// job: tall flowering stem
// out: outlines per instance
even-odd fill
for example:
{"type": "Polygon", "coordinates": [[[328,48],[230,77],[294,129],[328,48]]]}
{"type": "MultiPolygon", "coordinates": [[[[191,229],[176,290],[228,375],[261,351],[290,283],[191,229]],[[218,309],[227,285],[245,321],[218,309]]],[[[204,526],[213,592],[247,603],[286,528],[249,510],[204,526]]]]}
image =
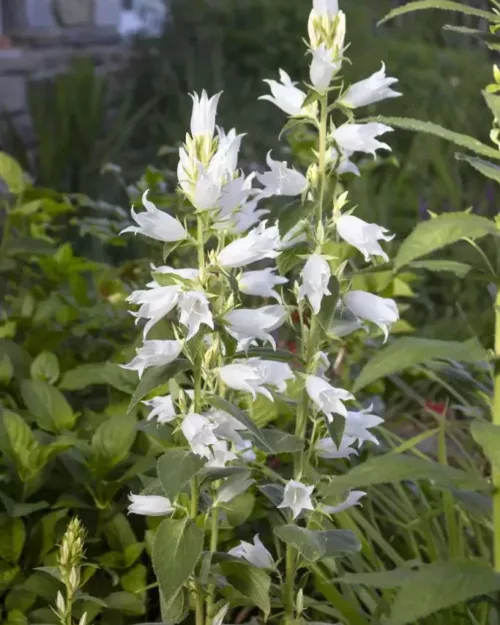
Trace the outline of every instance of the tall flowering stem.
{"type": "MultiPolygon", "coordinates": [[[[343,337],[371,323],[380,329],[385,341],[398,313],[395,302],[361,291],[350,291],[349,264],[338,259],[338,239],[367,262],[387,255],[379,242],[392,239],[386,229],[351,215],[347,193],[336,196],[337,180],[345,175],[360,174],[352,155],[391,148],[376,137],[392,129],[380,124],[355,124],[352,109],[396,95],[388,86],[396,81],[385,76],[385,68],[342,92],[339,76],[343,60],[346,19],[335,0],[314,0],[308,27],[311,59],[308,93],[299,88],[282,69],[279,82],[267,79],[272,94],[261,97],[280,107],[295,123],[313,125],[318,133],[318,146],[306,175],[268,154],[266,172],[246,176],[237,166],[242,135],[215,126],[219,95],[194,94],[190,131],[179,151],[178,190],[185,200],[186,223],[157,208],[144,192],[142,212],[131,211],[135,223],[124,232],[140,233],[165,244],[191,253],[193,267],[153,266],[152,281],[129,296],[137,322],[144,320],[143,343],[130,363],[122,366],[150,379],[142,386],[152,389],[166,370],[171,394],[150,393],[142,402],[149,411],[147,418],[171,427],[171,439],[158,463],[159,493],[131,494],[130,512],[165,517],[157,529],[152,561],[159,582],[164,612],[184,620],[186,605],[194,611],[196,625],[222,625],[228,611],[244,604],[260,609],[263,619],[284,619],[286,625],[308,618],[305,599],[308,563],[296,537],[318,546],[318,559],[328,556],[328,532],[335,532],[332,515],[359,503],[365,493],[356,490],[339,502],[330,468],[323,472],[321,489],[311,478],[312,469],[322,471],[321,463],[354,456],[365,442],[378,443],[370,429],[383,422],[368,409],[347,409],[356,398],[347,390],[334,386],[329,378],[330,360],[343,337]],[[297,408],[295,422],[287,433],[271,426],[261,430],[253,419],[253,404],[260,395],[270,402],[281,396],[297,408]],[[268,515],[271,525],[250,540],[232,505],[248,519],[257,496],[262,507],[274,506],[280,516],[268,515]],[[301,340],[299,357],[277,351],[276,333],[298,314],[301,340]],[[284,232],[270,218],[269,199],[296,198],[297,217],[284,232]],[[293,453],[293,479],[287,479],[269,466],[266,457],[293,453]],[[164,318],[169,320],[171,338],[149,339],[149,334],[164,318]],[[285,562],[274,558],[272,541],[264,545],[264,532],[282,542],[285,562]],[[276,259],[286,254],[293,262],[280,274],[276,259]],[[309,530],[312,513],[324,530],[309,530]],[[336,128],[330,111],[348,120],[336,128]],[[172,367],[183,354],[182,377],[172,367]],[[255,308],[248,306],[260,297],[267,300],[255,308]],[[238,544],[227,530],[232,527],[238,544]]],[[[360,549],[353,535],[345,550],[360,549]]]]}
{"type": "MultiPolygon", "coordinates": [[[[494,489],[493,502],[494,554],[494,567],[497,572],[500,572],[500,470],[492,465],[492,480],[494,489]]],[[[500,369],[496,368],[494,383],[493,414],[493,424],[500,427],[500,369]]],[[[495,357],[500,359],[500,283],[497,287],[497,292],[495,302],[495,344],[494,342],[495,357]]]]}

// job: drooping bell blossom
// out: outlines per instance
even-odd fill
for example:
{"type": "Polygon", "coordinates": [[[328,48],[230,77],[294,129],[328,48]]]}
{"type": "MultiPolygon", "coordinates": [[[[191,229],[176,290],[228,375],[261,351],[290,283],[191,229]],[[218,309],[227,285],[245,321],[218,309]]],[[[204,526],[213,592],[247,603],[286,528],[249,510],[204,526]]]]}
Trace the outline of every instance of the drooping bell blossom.
{"type": "Polygon", "coordinates": [[[280,248],[283,250],[288,249],[303,242],[307,241],[307,235],[306,231],[308,224],[306,220],[300,220],[284,235],[281,241],[280,248]]]}
{"type": "Polygon", "coordinates": [[[138,371],[139,378],[141,378],[145,369],[154,366],[162,366],[170,363],[177,359],[182,350],[182,343],[177,340],[146,340],[140,348],[136,349],[136,357],[128,364],[119,366],[125,369],[138,371]]]}
{"type": "Polygon", "coordinates": [[[357,165],[350,160],[352,153],[351,151],[341,150],[340,159],[338,150],[333,146],[327,153],[327,162],[333,164],[334,168],[338,175],[349,173],[351,173],[359,177],[361,174],[357,165]]]}
{"type": "Polygon", "coordinates": [[[189,235],[180,222],[167,213],[157,209],[153,202],[147,200],[148,191],[145,191],[142,197],[142,202],[146,211],[141,213],[135,213],[133,207],[131,210],[132,219],[139,225],[135,226],[130,226],[121,231],[120,234],[131,232],[135,234],[140,233],[153,239],[168,243],[183,240],[189,235]]]}
{"type": "Polygon", "coordinates": [[[216,180],[220,180],[229,175],[232,175],[237,168],[239,151],[241,146],[241,142],[244,134],[237,135],[235,129],[231,129],[227,135],[222,128],[218,128],[218,145],[217,150],[211,159],[208,168],[210,175],[216,180]]]}
{"type": "Polygon", "coordinates": [[[266,221],[263,221],[246,236],[236,240],[225,247],[219,254],[217,258],[218,264],[224,268],[238,268],[266,258],[276,258],[280,252],[276,250],[279,246],[279,231],[277,226],[266,228],[266,221]]]}
{"type": "MultiPolygon", "coordinates": [[[[175,269],[171,267],[167,266],[163,266],[157,267],[153,264],[151,264],[151,268],[153,273],[166,274],[164,275],[172,274],[178,276],[184,280],[194,281],[198,280],[199,276],[199,268],[187,268],[175,269]]],[[[162,286],[155,280],[154,280],[145,285],[149,288],[155,288],[162,286]]]]}
{"type": "Polygon", "coordinates": [[[219,93],[209,98],[207,92],[203,89],[201,97],[196,93],[190,94],[193,101],[193,105],[190,128],[192,137],[195,138],[198,136],[208,137],[210,140],[214,137],[217,108],[221,93],[219,93]]]}
{"type": "MultiPolygon", "coordinates": [[[[152,409],[147,418],[148,422],[156,418],[158,423],[168,423],[174,421],[177,416],[173,400],[170,394],[166,396],[161,396],[155,397],[149,400],[145,400],[140,403],[152,408],[152,409]]],[[[183,391],[190,399],[194,399],[194,390],[188,389],[183,391]]]]}
{"type": "Polygon", "coordinates": [[[229,449],[227,441],[218,441],[211,446],[213,457],[207,462],[205,466],[209,468],[222,468],[226,466],[226,463],[234,460],[239,459],[237,455],[229,449]]]}
{"type": "Polygon", "coordinates": [[[253,449],[253,444],[251,440],[244,440],[241,444],[239,443],[235,445],[235,447],[239,454],[242,460],[246,462],[252,462],[256,460],[256,455],[253,449]]]}
{"type": "Polygon", "coordinates": [[[353,439],[353,441],[357,441],[359,446],[368,441],[372,442],[378,446],[379,442],[378,439],[368,430],[379,425],[385,420],[375,415],[371,414],[372,406],[367,408],[360,411],[348,411],[344,431],[345,436],[353,439]]]}
{"type": "Polygon", "coordinates": [[[254,535],[253,544],[243,541],[241,541],[239,545],[229,550],[228,554],[238,558],[244,559],[251,563],[254,567],[265,569],[274,569],[275,565],[274,560],[270,552],[265,548],[258,535],[254,535]]]}
{"type": "Polygon", "coordinates": [[[194,186],[194,192],[192,198],[192,203],[198,211],[204,211],[211,210],[217,207],[217,206],[221,192],[221,186],[220,181],[216,179],[200,164],[198,164],[198,176],[194,186]]]}
{"type": "Polygon", "coordinates": [[[361,291],[350,291],[344,295],[343,299],[344,303],[354,316],[361,320],[370,321],[379,327],[384,334],[384,342],[386,342],[390,328],[399,318],[399,314],[395,300],[387,298],[383,298],[367,292],[361,291]]]}
{"type": "Polygon", "coordinates": [[[373,223],[368,223],[353,215],[344,214],[339,217],[336,223],[337,231],[340,237],[363,254],[365,261],[369,262],[372,256],[381,256],[387,263],[389,258],[378,242],[380,240],[391,241],[395,235],[390,235],[388,229],[373,223]]]}
{"type": "Polygon", "coordinates": [[[333,459],[348,458],[352,455],[358,455],[358,451],[350,446],[355,442],[355,438],[347,436],[344,434],[338,447],[330,437],[326,437],[318,440],[315,445],[314,449],[317,456],[324,459],[333,459]]]}
{"type": "Polygon", "coordinates": [[[310,66],[310,80],[312,85],[317,92],[321,94],[325,93],[329,87],[334,75],[340,70],[342,61],[338,56],[333,49],[328,48],[325,44],[321,44],[318,48],[312,50],[312,60],[310,66]]]}
{"type": "Polygon", "coordinates": [[[303,174],[294,169],[288,168],[286,161],[277,161],[272,159],[271,152],[268,152],[266,159],[269,170],[263,174],[257,174],[257,179],[264,187],[262,194],[263,197],[268,197],[273,195],[288,196],[296,196],[304,193],[308,186],[308,180],[303,174]]]}
{"type": "Polygon", "coordinates": [[[322,378],[325,378],[327,372],[330,368],[330,362],[328,358],[327,354],[320,350],[317,355],[315,376],[322,378]]]}
{"type": "Polygon", "coordinates": [[[292,511],[294,519],[298,517],[302,510],[310,510],[314,511],[314,507],[311,500],[311,496],[315,486],[307,486],[299,481],[291,480],[286,484],[282,503],[277,506],[279,508],[290,508],[292,511]]]}
{"type": "Polygon", "coordinates": [[[215,444],[219,441],[213,432],[216,426],[206,417],[196,413],[190,413],[182,420],[181,429],[193,453],[208,460],[214,459],[210,446],[215,444]]]}
{"type": "Polygon", "coordinates": [[[301,273],[302,281],[299,290],[299,302],[307,298],[315,315],[319,313],[323,297],[330,294],[328,286],[331,275],[330,265],[324,256],[317,254],[312,254],[308,259],[301,273]]]}
{"type": "Polygon", "coordinates": [[[281,304],[281,295],[273,288],[276,286],[286,284],[288,280],[276,274],[274,268],[268,268],[261,270],[245,272],[239,277],[238,282],[239,290],[244,294],[276,299],[281,304]]]}
{"type": "Polygon", "coordinates": [[[259,197],[243,204],[233,215],[230,231],[235,234],[242,234],[248,231],[251,227],[260,222],[261,218],[270,213],[269,209],[263,209],[258,207],[259,197]]]}
{"type": "Polygon", "coordinates": [[[252,183],[255,176],[254,172],[248,176],[241,175],[228,181],[222,186],[217,208],[219,209],[215,219],[215,227],[219,229],[224,229],[224,226],[229,227],[234,220],[234,213],[248,201],[250,196],[256,192],[252,187],[252,183]]]}
{"type": "Polygon", "coordinates": [[[151,516],[163,516],[168,515],[175,511],[175,510],[168,498],[161,496],[143,496],[130,493],[129,496],[131,503],[128,508],[129,513],[151,516]]]}
{"type": "Polygon", "coordinates": [[[213,431],[215,436],[219,439],[230,441],[237,446],[244,446],[246,442],[239,433],[248,429],[231,415],[224,411],[217,409],[211,409],[207,414],[207,416],[212,422],[216,424],[216,427],[213,431]]]}
{"type": "Polygon", "coordinates": [[[146,339],[147,335],[154,325],[171,312],[178,302],[181,290],[181,287],[176,285],[161,287],[156,285],[147,290],[142,290],[134,291],[127,299],[128,302],[140,306],[139,311],[130,313],[136,318],[136,323],[141,319],[149,319],[143,330],[143,338],[146,339]]]}
{"type": "Polygon", "coordinates": [[[335,413],[347,418],[347,410],[343,402],[356,399],[351,393],[343,389],[332,387],[325,379],[315,376],[309,375],[306,379],[306,390],[308,395],[313,402],[325,415],[330,423],[332,423],[335,413]]]}
{"type": "Polygon", "coordinates": [[[354,490],[349,492],[347,498],[343,501],[336,505],[323,505],[322,510],[328,514],[334,514],[339,513],[348,509],[352,507],[361,505],[360,500],[365,497],[367,493],[363,491],[354,490]]]}
{"type": "Polygon", "coordinates": [[[250,393],[255,401],[257,394],[262,395],[271,401],[274,401],[270,391],[263,386],[265,382],[261,372],[257,369],[247,364],[238,363],[234,363],[219,368],[217,372],[223,383],[228,387],[234,390],[250,393]]]}
{"type": "Polygon", "coordinates": [[[279,69],[280,78],[280,82],[268,79],[263,80],[270,86],[272,95],[266,95],[260,96],[259,100],[268,100],[290,116],[295,117],[301,116],[302,117],[307,116],[316,117],[316,107],[312,106],[302,108],[307,94],[297,87],[296,82],[292,82],[289,76],[284,70],[279,69]]]}
{"type": "Polygon", "coordinates": [[[188,334],[186,340],[191,339],[198,331],[202,323],[213,329],[214,327],[213,318],[206,295],[200,291],[190,291],[181,294],[178,305],[180,313],[179,321],[183,325],[188,328],[188,334]]]}
{"type": "Polygon", "coordinates": [[[278,392],[282,393],[286,391],[287,387],[287,381],[295,378],[293,371],[287,363],[277,361],[265,360],[258,358],[251,358],[247,360],[247,364],[258,370],[262,375],[265,384],[274,387],[278,392]]]}
{"type": "Polygon", "coordinates": [[[238,341],[238,348],[244,350],[256,340],[262,340],[270,343],[276,350],[276,343],[274,338],[271,333],[282,325],[286,319],[286,309],[280,305],[272,305],[254,309],[238,309],[228,312],[223,319],[226,323],[228,332],[238,341]]]}
{"type": "Polygon", "coordinates": [[[355,83],[349,87],[340,100],[341,103],[351,108],[356,108],[371,104],[387,99],[401,96],[402,94],[391,89],[390,86],[398,82],[398,78],[386,77],[386,71],[385,64],[382,62],[382,68],[368,78],[355,83]]]}
{"type": "Polygon", "coordinates": [[[388,144],[378,141],[376,137],[394,130],[387,125],[375,122],[370,122],[365,124],[351,123],[344,124],[337,128],[332,134],[332,138],[337,145],[345,152],[362,152],[375,156],[378,149],[392,150],[388,144]]]}

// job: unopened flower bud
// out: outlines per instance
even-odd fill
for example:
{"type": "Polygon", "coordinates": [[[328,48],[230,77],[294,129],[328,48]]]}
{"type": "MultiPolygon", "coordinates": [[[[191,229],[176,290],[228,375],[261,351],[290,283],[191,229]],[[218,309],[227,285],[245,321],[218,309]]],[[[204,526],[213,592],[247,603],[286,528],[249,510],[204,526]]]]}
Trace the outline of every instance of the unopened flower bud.
{"type": "Polygon", "coordinates": [[[66,609],[64,597],[60,591],[58,591],[56,600],[56,604],[58,612],[62,615],[64,615],[66,609]]]}
{"type": "Polygon", "coordinates": [[[298,591],[296,599],[296,608],[297,616],[301,617],[299,616],[302,614],[304,606],[303,592],[302,588],[298,591]]]}
{"type": "Polygon", "coordinates": [[[85,612],[82,616],[78,624],[79,625],[87,625],[87,613],[85,612]]]}

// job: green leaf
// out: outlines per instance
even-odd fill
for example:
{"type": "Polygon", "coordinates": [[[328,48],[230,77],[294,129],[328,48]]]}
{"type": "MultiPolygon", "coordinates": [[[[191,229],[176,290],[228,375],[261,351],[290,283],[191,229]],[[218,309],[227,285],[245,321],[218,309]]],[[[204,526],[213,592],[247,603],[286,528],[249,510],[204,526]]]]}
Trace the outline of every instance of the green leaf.
{"type": "Polygon", "coordinates": [[[16,160],[4,152],[0,152],[0,177],[5,183],[12,194],[19,194],[25,189],[25,179],[23,171],[21,167],[16,160]]]}
{"type": "Polygon", "coordinates": [[[402,244],[395,259],[395,268],[398,269],[419,258],[465,238],[472,239],[477,239],[489,234],[499,235],[492,221],[480,216],[461,212],[463,213],[445,213],[427,221],[421,222],[405,240],[402,244]]]}
{"type": "Polygon", "coordinates": [[[388,589],[402,587],[406,582],[414,577],[417,571],[406,568],[398,568],[392,570],[368,573],[352,574],[347,574],[333,581],[347,584],[362,585],[369,588],[388,589]]]}
{"type": "Polygon", "coordinates": [[[353,392],[355,393],[375,381],[394,374],[407,368],[435,360],[452,360],[460,362],[486,362],[488,358],[487,354],[475,339],[464,342],[445,341],[413,337],[403,337],[397,339],[377,353],[364,367],[354,383],[353,392]]]}
{"type": "Polygon", "coordinates": [[[295,453],[301,451],[304,447],[304,441],[296,436],[277,429],[266,429],[260,430],[259,439],[255,440],[256,445],[267,453],[271,448],[275,454],[286,453],[295,453]]]}
{"type": "Polygon", "coordinates": [[[495,181],[500,183],[500,166],[494,164],[490,162],[483,159],[478,158],[459,153],[454,156],[458,160],[466,162],[478,171],[484,176],[495,181]]]}
{"type": "Polygon", "coordinates": [[[321,307],[317,318],[321,326],[326,333],[328,333],[335,315],[336,308],[338,303],[340,289],[338,280],[335,276],[331,276],[328,285],[329,295],[324,296],[321,302],[321,307]]]}
{"type": "Polygon", "coordinates": [[[6,354],[9,358],[14,368],[14,373],[16,377],[21,378],[26,377],[29,373],[30,362],[31,360],[28,352],[13,341],[8,339],[0,339],[0,354],[6,354]]]}
{"type": "Polygon", "coordinates": [[[116,592],[106,597],[105,602],[108,609],[115,610],[123,614],[133,616],[139,616],[145,613],[145,605],[141,598],[135,594],[121,591],[123,592],[116,592]]]}
{"type": "Polygon", "coordinates": [[[19,518],[10,518],[5,515],[0,518],[0,558],[12,564],[17,564],[20,558],[26,539],[26,531],[23,521],[19,518]]]}
{"type": "MultiPolygon", "coordinates": [[[[160,594],[160,600],[162,620],[161,625],[176,625],[184,621],[189,613],[189,594],[187,588],[182,588],[173,599],[168,604],[160,594]]],[[[152,623],[150,624],[142,624],[145,625],[153,625],[152,623]]]]}
{"type": "Polygon", "coordinates": [[[269,575],[263,570],[246,564],[242,562],[227,561],[220,563],[220,567],[223,574],[231,585],[240,593],[250,600],[252,604],[260,608],[264,614],[266,619],[269,614],[271,609],[270,600],[270,591],[271,581],[269,575]]]}
{"type": "Polygon", "coordinates": [[[495,470],[500,470],[500,426],[485,422],[475,421],[471,425],[471,433],[475,441],[482,447],[485,454],[495,470]]]}
{"type": "Polygon", "coordinates": [[[7,354],[3,354],[0,357],[0,385],[8,385],[12,378],[14,374],[14,368],[12,362],[7,354]]]}
{"type": "Polygon", "coordinates": [[[181,519],[167,519],[162,522],[157,531],[152,556],[153,566],[164,600],[168,603],[174,598],[192,573],[202,553],[204,540],[204,532],[195,525],[188,517],[181,519]]]}
{"type": "Polygon", "coordinates": [[[259,442],[261,447],[269,453],[275,454],[274,449],[269,444],[267,440],[262,433],[263,431],[258,428],[245,412],[241,410],[228,401],[223,398],[213,396],[207,399],[208,403],[214,407],[226,412],[232,416],[245,426],[253,436],[255,440],[259,442]]]}
{"type": "Polygon", "coordinates": [[[41,352],[32,363],[30,368],[31,378],[34,380],[38,380],[52,384],[56,383],[60,373],[59,362],[56,355],[51,352],[41,352]]]}
{"type": "Polygon", "coordinates": [[[55,388],[49,384],[40,380],[26,380],[21,383],[21,394],[28,410],[35,418],[39,427],[42,429],[52,433],[61,433],[65,430],[72,429],[76,421],[76,416],[64,396],[55,388]]]}
{"type": "Polygon", "coordinates": [[[250,492],[244,492],[237,496],[228,503],[224,503],[222,506],[229,525],[234,528],[240,527],[252,514],[255,504],[255,496],[250,492]]]}
{"type": "Polygon", "coordinates": [[[147,370],[140,381],[132,397],[128,410],[130,411],[149,393],[159,386],[168,383],[169,379],[189,368],[190,364],[187,360],[181,359],[161,367],[152,367],[147,370]]]}
{"type": "Polygon", "coordinates": [[[136,420],[134,416],[130,414],[123,415],[119,413],[109,418],[98,427],[92,438],[91,443],[94,454],[93,463],[94,469],[100,472],[106,472],[122,461],[128,454],[136,438],[136,420]]]}
{"type": "Polygon", "coordinates": [[[413,269],[422,269],[434,272],[448,272],[453,273],[460,278],[464,278],[470,271],[472,267],[464,263],[455,261],[439,260],[426,260],[422,261],[414,261],[408,266],[413,269]]]}
{"type": "Polygon", "coordinates": [[[383,19],[378,22],[379,25],[397,17],[420,10],[435,9],[457,12],[468,15],[472,15],[493,22],[500,22],[500,17],[494,13],[476,8],[462,3],[448,0],[417,0],[391,10],[383,19]]]}
{"type": "Polygon", "coordinates": [[[500,152],[489,146],[470,136],[451,131],[431,122],[427,122],[409,118],[393,117],[377,116],[364,119],[363,121],[373,121],[397,127],[402,129],[431,135],[442,139],[459,146],[470,150],[476,153],[496,160],[500,159],[500,152]]]}
{"type": "Polygon", "coordinates": [[[77,367],[64,373],[58,387],[62,390],[73,391],[81,390],[93,385],[105,384],[107,382],[103,377],[103,364],[85,364],[77,367]]]}
{"type": "Polygon", "coordinates": [[[317,561],[324,557],[329,557],[336,556],[342,553],[356,552],[360,550],[361,546],[359,542],[351,531],[341,530],[315,531],[294,525],[293,524],[274,527],[274,532],[277,537],[284,542],[292,546],[307,560],[311,562],[317,561]]]}
{"type": "Polygon", "coordinates": [[[330,484],[323,489],[323,496],[336,496],[348,490],[388,483],[395,483],[406,481],[430,480],[440,487],[470,490],[488,491],[490,487],[487,481],[479,475],[448,466],[425,460],[418,457],[393,453],[389,453],[382,456],[373,457],[342,475],[335,477],[330,484]]]}
{"type": "MultiPolygon", "coordinates": [[[[500,119],[500,96],[496,93],[489,93],[487,90],[483,91],[483,96],[487,105],[497,121],[500,119]]],[[[500,41],[497,34],[494,35],[497,44],[500,41]]]]}
{"type": "Polygon", "coordinates": [[[206,462],[206,460],[190,452],[184,451],[180,449],[169,449],[159,458],[157,466],[157,473],[167,497],[173,501],[193,477],[202,469],[206,462]]]}
{"type": "Polygon", "coordinates": [[[467,560],[451,560],[446,562],[436,562],[431,564],[423,565],[417,573],[406,580],[395,598],[387,625],[409,625],[441,610],[470,600],[475,597],[485,595],[500,590],[500,574],[494,572],[490,566],[482,562],[467,560]]]}

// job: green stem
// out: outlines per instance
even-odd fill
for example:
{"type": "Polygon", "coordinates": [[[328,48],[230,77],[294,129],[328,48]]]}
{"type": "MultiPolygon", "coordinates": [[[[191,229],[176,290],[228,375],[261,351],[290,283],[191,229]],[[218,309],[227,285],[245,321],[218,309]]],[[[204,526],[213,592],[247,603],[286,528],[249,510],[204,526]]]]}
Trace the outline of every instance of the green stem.
{"type": "Polygon", "coordinates": [[[198,215],[197,218],[197,246],[198,264],[200,272],[200,282],[204,283],[205,277],[205,260],[204,237],[204,225],[202,217],[198,215]]]}
{"type": "MultiPolygon", "coordinates": [[[[495,342],[494,347],[496,359],[495,366],[493,409],[492,419],[494,425],[500,426],[500,363],[497,361],[500,356],[500,284],[498,284],[495,305],[495,342]]],[[[500,471],[493,466],[492,469],[492,480],[494,489],[493,502],[493,520],[494,542],[494,565],[495,571],[500,572],[500,471]]]]}
{"type": "Polygon", "coordinates": [[[8,210],[5,216],[2,231],[2,236],[0,244],[0,259],[3,259],[5,252],[10,233],[11,223],[11,216],[8,210]]]}
{"type": "Polygon", "coordinates": [[[323,211],[325,190],[326,174],[326,142],[327,134],[328,112],[328,97],[326,94],[320,98],[320,116],[319,139],[319,166],[320,188],[319,200],[317,207],[317,222],[320,223],[323,219],[323,211]]]}
{"type": "MultiPolygon", "coordinates": [[[[210,553],[213,554],[217,551],[218,540],[219,522],[218,510],[215,506],[212,511],[211,524],[210,549],[210,553]]],[[[215,593],[216,589],[215,585],[211,584],[208,588],[208,592],[206,606],[206,625],[211,625],[214,614],[215,593]]]]}

